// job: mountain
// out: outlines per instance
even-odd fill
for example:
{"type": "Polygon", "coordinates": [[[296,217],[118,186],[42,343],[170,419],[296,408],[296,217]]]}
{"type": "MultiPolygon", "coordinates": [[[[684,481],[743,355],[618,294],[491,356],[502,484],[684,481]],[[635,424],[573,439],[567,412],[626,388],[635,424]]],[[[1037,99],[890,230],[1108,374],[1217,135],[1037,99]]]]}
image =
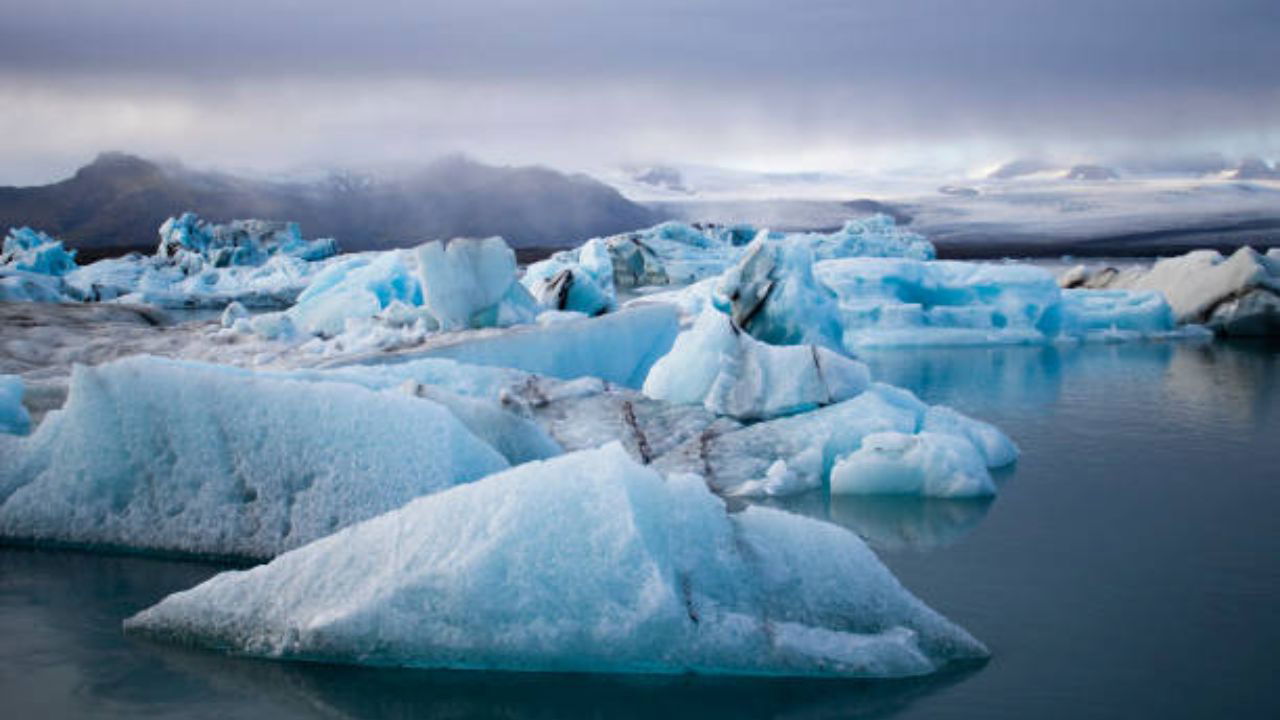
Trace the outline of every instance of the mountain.
{"type": "Polygon", "coordinates": [[[626,199],[614,189],[584,175],[570,175],[542,167],[495,167],[454,155],[391,179],[378,179],[353,173],[336,173],[316,182],[279,182],[248,179],[222,173],[191,170],[175,162],[160,163],[121,153],[105,153],[66,180],[38,187],[0,187],[0,228],[28,225],[61,237],[74,247],[107,252],[155,245],[159,225],[168,217],[190,209],[215,222],[250,217],[299,221],[307,237],[336,237],[345,250],[381,249],[458,236],[503,235],[514,247],[554,247],[575,245],[588,238],[651,225],[661,220],[653,211],[626,199]]]}

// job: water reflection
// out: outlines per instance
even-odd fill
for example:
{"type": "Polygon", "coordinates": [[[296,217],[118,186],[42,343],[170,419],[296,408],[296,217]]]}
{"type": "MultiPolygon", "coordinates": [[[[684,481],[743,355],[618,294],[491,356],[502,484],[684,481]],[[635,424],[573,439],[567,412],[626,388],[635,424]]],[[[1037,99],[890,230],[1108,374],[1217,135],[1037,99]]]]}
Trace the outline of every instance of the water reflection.
{"type": "Polygon", "coordinates": [[[894,551],[905,550],[926,551],[939,549],[955,544],[978,526],[991,508],[992,500],[979,498],[971,499],[943,499],[908,497],[849,496],[832,495],[830,501],[828,519],[855,532],[876,549],[894,551]]]}
{"type": "Polygon", "coordinates": [[[876,718],[894,715],[934,692],[958,683],[977,670],[980,665],[961,666],[923,678],[888,681],[849,681],[681,676],[605,676],[560,674],[422,670],[299,663],[281,663],[223,657],[200,652],[162,649],[165,661],[176,673],[208,678],[228,694],[271,698],[276,704],[308,709],[328,717],[351,718],[380,717],[503,717],[511,720],[574,717],[611,718],[696,717],[702,719],[726,718],[876,718]]]}

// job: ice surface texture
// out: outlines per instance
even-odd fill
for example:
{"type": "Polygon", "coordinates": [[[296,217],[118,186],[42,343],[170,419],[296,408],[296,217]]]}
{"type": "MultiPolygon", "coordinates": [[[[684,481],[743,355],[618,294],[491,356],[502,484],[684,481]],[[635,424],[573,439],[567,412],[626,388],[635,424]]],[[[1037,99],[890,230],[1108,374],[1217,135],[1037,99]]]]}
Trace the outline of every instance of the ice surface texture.
{"type": "Polygon", "coordinates": [[[272,255],[292,256],[307,261],[321,260],[338,254],[338,245],[334,239],[303,240],[298,223],[260,220],[236,220],[226,224],[214,224],[199,218],[195,213],[189,212],[167,219],[158,230],[161,237],[155,257],[168,260],[182,268],[189,274],[197,273],[206,267],[251,266],[261,265],[272,255]]]}
{"type": "Polygon", "coordinates": [[[985,656],[983,645],[909,594],[856,535],[833,525],[757,507],[731,515],[696,475],[665,477],[632,461],[617,444],[523,466],[420,500],[297,550],[253,570],[224,573],[191,590],[176,594],[125,622],[127,632],[265,657],[443,668],[561,671],[896,677],[929,673],[949,661],[985,656]]]}
{"type": "Polygon", "coordinates": [[[61,241],[56,240],[45,234],[27,227],[11,229],[5,239],[0,254],[0,266],[21,271],[52,276],[63,276],[76,269],[75,250],[67,251],[61,241]]]}
{"type": "MultiPolygon", "coordinates": [[[[989,478],[986,469],[1013,463],[1017,456],[1016,446],[996,428],[939,406],[930,407],[905,390],[876,382],[866,391],[846,401],[805,413],[740,427],[711,427],[654,460],[654,465],[664,471],[702,472],[714,488],[725,495],[788,495],[820,487],[830,478],[837,462],[861,449],[866,438],[877,433],[891,432],[911,436],[924,432],[942,433],[970,446],[986,467],[974,472],[982,478],[989,478]]],[[[913,488],[881,486],[887,494],[951,495],[949,486],[923,484],[913,488]]]]}
{"type": "Polygon", "coordinates": [[[24,393],[24,382],[20,376],[5,374],[0,376],[0,433],[22,435],[30,430],[31,418],[22,401],[24,393]]]}
{"type": "Polygon", "coordinates": [[[967,438],[925,431],[915,435],[896,432],[883,432],[865,436],[858,450],[838,460],[831,472],[830,485],[832,494],[916,495],[934,497],[978,497],[995,495],[996,489],[987,470],[983,456],[967,438]]]}
{"type": "Polygon", "coordinates": [[[521,281],[542,307],[552,310],[568,310],[594,315],[612,310],[616,304],[614,262],[605,241],[593,238],[576,249],[557,253],[549,259],[530,264],[521,281]]]}
{"type": "Polygon", "coordinates": [[[1105,293],[1142,291],[1161,294],[1167,300],[1176,323],[1199,323],[1216,332],[1231,335],[1280,335],[1280,250],[1273,248],[1264,256],[1246,245],[1227,258],[1212,250],[1196,250],[1180,256],[1160,260],[1149,269],[1134,268],[1121,271],[1108,266],[1091,272],[1083,266],[1071,267],[1059,280],[1060,285],[1070,288],[1087,288],[1092,291],[1070,291],[1082,298],[1092,298],[1105,293]]]}
{"type": "Polygon", "coordinates": [[[400,392],[376,392],[351,384],[286,380],[223,367],[140,357],[74,370],[66,408],[48,415],[32,435],[0,447],[0,536],[79,545],[108,545],[155,551],[266,558],[400,505],[417,496],[480,477],[508,466],[502,455],[472,434],[441,404],[400,392]]]}
{"type": "Polygon", "coordinates": [[[1162,260],[1132,284],[1134,288],[1160,291],[1166,296],[1179,321],[1202,323],[1213,329],[1227,334],[1250,335],[1280,334],[1280,260],[1259,254],[1251,248],[1243,247],[1227,258],[1214,251],[1196,251],[1179,257],[1162,260]]]}
{"type": "Polygon", "coordinates": [[[756,340],[734,326],[729,317],[712,307],[707,307],[692,327],[678,337],[672,350],[653,367],[644,383],[644,392],[651,397],[677,403],[702,403],[710,412],[742,419],[762,419],[809,410],[853,397],[864,390],[871,383],[866,365],[824,348],[811,345],[774,346],[756,340]]]}
{"type": "Polygon", "coordinates": [[[511,368],[562,379],[590,376],[628,387],[639,388],[655,362],[670,350],[679,330],[678,316],[674,308],[664,305],[654,305],[617,312],[594,318],[573,318],[547,325],[528,325],[504,329],[443,334],[417,348],[400,352],[353,356],[334,361],[331,366],[371,363],[378,364],[401,362],[421,357],[448,358],[471,364],[511,368]]]}
{"type": "Polygon", "coordinates": [[[884,259],[845,259],[817,263],[814,275],[838,294],[844,345],[847,349],[888,346],[1046,342],[1062,338],[1088,339],[1107,335],[1136,337],[1169,333],[1175,329],[1174,319],[1162,297],[1148,292],[1061,291],[1051,273],[1030,265],[884,259]]]}
{"type": "Polygon", "coordinates": [[[461,238],[452,240],[447,247],[438,241],[424,244],[416,249],[425,305],[444,330],[484,327],[502,327],[532,321],[537,313],[536,303],[516,278],[515,254],[500,237],[492,237],[482,240],[461,238]]]}

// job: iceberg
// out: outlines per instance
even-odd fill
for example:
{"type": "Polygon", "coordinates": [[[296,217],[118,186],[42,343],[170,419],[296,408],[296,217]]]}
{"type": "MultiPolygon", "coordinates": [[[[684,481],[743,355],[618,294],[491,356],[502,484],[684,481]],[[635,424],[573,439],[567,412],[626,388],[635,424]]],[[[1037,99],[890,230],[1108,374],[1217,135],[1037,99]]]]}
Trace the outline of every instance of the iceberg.
{"type": "Polygon", "coordinates": [[[1223,335],[1280,335],[1280,252],[1273,248],[1265,256],[1245,245],[1228,257],[1214,250],[1196,250],[1177,257],[1161,259],[1148,269],[1133,268],[1122,271],[1109,267],[1089,271],[1083,266],[1072,267],[1058,280],[1063,287],[1113,292],[1156,292],[1166,298],[1176,322],[1182,324],[1196,323],[1223,335]]]}
{"type": "Polygon", "coordinates": [[[590,316],[600,314],[614,309],[616,302],[614,279],[614,262],[604,240],[592,239],[576,249],[557,253],[549,259],[530,264],[521,281],[542,307],[550,310],[579,312],[590,316]]]}
{"type": "Polygon", "coordinates": [[[484,476],[509,466],[501,454],[471,433],[444,405],[402,392],[375,392],[346,383],[294,381],[233,368],[138,356],[95,367],[76,366],[65,407],[49,414],[31,435],[0,446],[0,537],[16,540],[157,552],[265,559],[401,505],[415,497],[484,476]]]}
{"type": "Polygon", "coordinates": [[[27,227],[11,228],[3,243],[0,253],[0,267],[26,272],[57,277],[64,276],[76,269],[75,250],[67,251],[61,241],[54,239],[46,234],[27,227]]]}
{"type": "Polygon", "coordinates": [[[898,432],[875,433],[864,437],[859,449],[837,460],[830,474],[830,487],[832,494],[858,494],[909,495],[954,498],[994,496],[996,489],[987,469],[984,457],[967,438],[925,431],[914,435],[898,432]]]}
{"type": "Polygon", "coordinates": [[[437,668],[565,672],[684,673],[855,677],[898,677],[927,674],[951,662],[987,655],[980,642],[909,594],[857,536],[833,525],[757,506],[732,515],[696,475],[663,476],[632,461],[620,447],[613,445],[503,471],[479,482],[426,497],[248,570],[225,572],[192,589],[175,594],[124,622],[126,633],[270,658],[437,668]]]}
{"type": "Polygon", "coordinates": [[[798,233],[790,236],[809,245],[816,259],[823,260],[856,257],[895,257],[926,261],[936,259],[936,248],[920,234],[898,228],[894,219],[888,215],[880,213],[866,218],[846,221],[841,229],[831,234],[813,233],[798,233]]]}
{"type": "Polygon", "coordinates": [[[892,432],[913,436],[925,431],[956,438],[957,442],[969,445],[987,467],[997,467],[1016,459],[1017,449],[998,429],[952,412],[953,416],[929,421],[930,407],[906,390],[874,382],[868,390],[848,400],[809,412],[743,426],[717,423],[653,460],[653,466],[665,472],[697,472],[704,475],[715,490],[726,495],[767,495],[792,494],[816,488],[828,481],[836,462],[860,449],[866,437],[877,433],[892,432]]]}
{"type": "MultiPolygon", "coordinates": [[[[669,221],[646,229],[588,241],[603,246],[611,260],[613,280],[608,284],[618,289],[662,285],[686,285],[719,275],[742,259],[745,248],[763,232],[746,224],[726,225],[669,221]]],[[[936,255],[933,246],[920,235],[897,228],[893,219],[885,214],[848,221],[835,233],[784,233],[763,231],[765,237],[806,246],[816,257],[823,259],[854,256],[932,258],[936,255]]],[[[606,289],[598,273],[580,271],[584,245],[576,250],[559,253],[544,265],[531,266],[531,273],[537,282],[551,277],[568,268],[577,282],[585,274],[602,290],[606,289]]],[[[527,284],[535,295],[539,294],[532,281],[527,284]]]]}
{"type": "Polygon", "coordinates": [[[964,437],[979,451],[987,468],[998,468],[1010,465],[1016,461],[1020,453],[1019,449],[1006,435],[993,425],[964,415],[949,407],[942,405],[934,405],[927,408],[922,419],[920,430],[934,433],[964,437]]]}
{"type": "Polygon", "coordinates": [[[811,345],[774,346],[756,340],[733,325],[729,317],[709,306],[700,315],[692,328],[678,336],[671,351],[655,364],[645,380],[643,391],[647,396],[675,403],[701,404],[710,412],[742,419],[763,419],[810,410],[850,398],[862,392],[871,383],[866,365],[823,348],[811,345]]]}
{"type": "Polygon", "coordinates": [[[757,339],[773,345],[811,344],[836,349],[841,349],[842,331],[835,293],[815,277],[813,252],[808,245],[790,238],[773,238],[762,232],[747,248],[741,259],[721,276],[715,287],[712,300],[717,307],[730,315],[735,326],[744,329],[757,339]]]}
{"type": "MultiPolygon", "coordinates": [[[[283,313],[293,327],[310,334],[331,337],[344,332],[348,319],[369,318],[380,313],[394,302],[421,305],[423,301],[422,290],[405,262],[403,251],[391,251],[371,257],[357,256],[330,265],[316,275],[299,295],[295,304],[283,313]]],[[[266,336],[273,337],[272,330],[264,328],[266,336]]]]}
{"type": "Polygon", "coordinates": [[[61,277],[42,273],[20,270],[10,267],[0,266],[0,302],[28,302],[51,303],[77,302],[82,299],[81,295],[61,277]]]}
{"type": "Polygon", "coordinates": [[[1246,245],[1227,258],[1214,251],[1195,251],[1182,256],[1162,260],[1132,282],[1132,289],[1158,291],[1164,294],[1179,322],[1202,324],[1220,333],[1231,335],[1259,335],[1280,334],[1280,261],[1260,254],[1246,245]]]}
{"type": "Polygon", "coordinates": [[[482,240],[460,238],[452,240],[446,248],[439,240],[418,247],[416,251],[424,304],[444,330],[485,327],[503,327],[532,321],[538,313],[537,303],[517,280],[515,254],[502,238],[493,237],[482,240]]]}
{"type": "Polygon", "coordinates": [[[9,374],[0,374],[0,433],[22,435],[29,431],[32,419],[23,403],[24,383],[21,376],[9,374]]]}
{"type": "Polygon", "coordinates": [[[1079,340],[1167,336],[1177,330],[1174,318],[1163,298],[1154,293],[1128,291],[1062,290],[1050,272],[1031,265],[859,258],[825,261],[815,265],[815,275],[837,293],[846,350],[875,347],[1041,343],[1064,339],[1079,340]]]}
{"type": "Polygon", "coordinates": [[[180,267],[188,274],[198,273],[207,267],[259,266],[275,255],[291,256],[306,261],[322,260],[338,254],[338,244],[332,239],[303,240],[298,223],[261,220],[235,220],[226,224],[214,224],[200,218],[193,211],[169,218],[159,228],[161,238],[155,256],[180,267]]]}

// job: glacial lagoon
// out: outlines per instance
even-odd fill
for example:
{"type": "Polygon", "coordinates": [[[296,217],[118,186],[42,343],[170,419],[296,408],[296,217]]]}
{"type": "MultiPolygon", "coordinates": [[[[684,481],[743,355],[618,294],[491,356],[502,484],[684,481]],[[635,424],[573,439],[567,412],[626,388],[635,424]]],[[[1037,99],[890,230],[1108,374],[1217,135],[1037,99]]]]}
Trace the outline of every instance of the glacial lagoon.
{"type": "Polygon", "coordinates": [[[178,648],[125,637],[121,620],[226,568],[197,562],[0,547],[0,691],[9,717],[539,717],[1039,717],[1274,717],[1280,714],[1280,695],[1267,690],[1280,630],[1280,527],[1274,520],[1280,501],[1280,344],[1216,341],[893,350],[865,354],[874,376],[995,424],[1010,434],[1024,451],[1016,467],[998,473],[1001,492],[993,502],[837,497],[815,492],[786,500],[783,507],[850,527],[865,538],[908,588],[989,645],[992,659],[922,678],[890,681],[827,681],[686,677],[636,677],[420,671],[258,661],[178,648]]]}

